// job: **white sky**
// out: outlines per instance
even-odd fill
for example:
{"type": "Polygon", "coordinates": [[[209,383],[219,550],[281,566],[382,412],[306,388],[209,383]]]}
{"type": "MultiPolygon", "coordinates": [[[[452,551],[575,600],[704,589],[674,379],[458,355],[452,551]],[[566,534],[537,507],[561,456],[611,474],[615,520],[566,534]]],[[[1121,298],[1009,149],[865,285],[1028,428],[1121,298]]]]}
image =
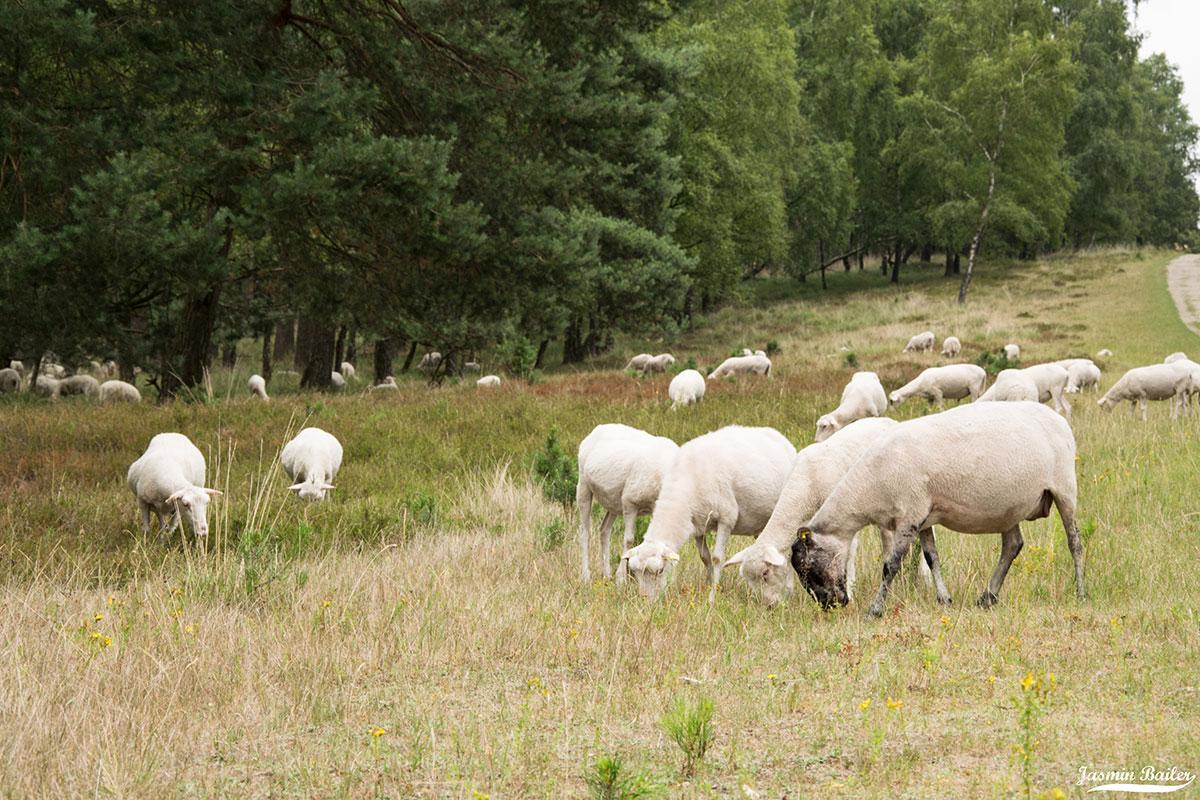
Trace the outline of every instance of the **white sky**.
{"type": "MultiPolygon", "coordinates": [[[[1143,56],[1162,51],[1178,71],[1184,83],[1184,100],[1194,122],[1200,122],[1200,0],[1143,0],[1139,4],[1134,24],[1143,37],[1141,52],[1143,56]]],[[[1197,183],[1200,186],[1200,175],[1196,175],[1197,183]]]]}

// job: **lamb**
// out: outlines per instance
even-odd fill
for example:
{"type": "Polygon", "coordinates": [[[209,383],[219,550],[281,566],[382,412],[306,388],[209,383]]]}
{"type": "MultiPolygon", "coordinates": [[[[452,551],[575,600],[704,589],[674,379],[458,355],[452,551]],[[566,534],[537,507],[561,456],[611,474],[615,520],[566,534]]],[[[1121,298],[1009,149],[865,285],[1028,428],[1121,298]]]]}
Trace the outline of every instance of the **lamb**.
{"type": "Polygon", "coordinates": [[[1097,402],[1100,407],[1106,410],[1110,410],[1122,401],[1127,400],[1131,403],[1131,414],[1136,406],[1140,406],[1143,421],[1147,420],[1148,400],[1171,400],[1171,418],[1175,418],[1177,411],[1177,404],[1181,402],[1192,381],[1191,371],[1178,369],[1175,364],[1157,364],[1152,366],[1136,367],[1127,371],[1097,402]]]}
{"type": "Polygon", "coordinates": [[[960,400],[968,397],[973,401],[983,393],[987,377],[984,368],[971,364],[956,364],[927,368],[914,379],[899,389],[892,392],[889,397],[891,403],[897,405],[914,396],[924,397],[941,410],[944,406],[944,399],[960,400]]]}
{"type": "Polygon", "coordinates": [[[1062,359],[1054,363],[1068,371],[1068,381],[1065,391],[1069,393],[1078,393],[1087,388],[1095,388],[1098,392],[1101,372],[1092,360],[1084,358],[1062,359]]]}
{"type": "Polygon", "coordinates": [[[394,376],[389,375],[378,383],[370,387],[368,391],[372,392],[379,391],[398,391],[398,386],[395,380],[394,376]]]}
{"type": "Polygon", "coordinates": [[[1071,408],[1064,395],[1069,378],[1068,371],[1056,364],[1048,363],[1033,366],[1018,370],[1006,370],[1002,371],[991,389],[978,399],[982,401],[998,401],[1032,400],[1039,402],[1053,401],[1056,410],[1063,414],[1067,419],[1071,420],[1071,408]],[[1028,390],[1030,383],[1036,390],[1036,397],[1030,397],[1028,390]]]}
{"type": "Polygon", "coordinates": [[[682,371],[673,378],[668,387],[668,397],[672,402],[671,409],[675,410],[680,404],[686,406],[700,402],[703,398],[706,390],[706,383],[704,378],[697,370],[687,369],[682,371]]]}
{"type": "Polygon", "coordinates": [[[1017,344],[1009,343],[1004,346],[1004,353],[1007,360],[1011,362],[1019,361],[1020,357],[1020,348],[1017,344]]]}
{"type": "Polygon", "coordinates": [[[336,371],[331,371],[331,386],[336,389],[341,389],[346,387],[346,379],[342,374],[336,371]]]}
{"type": "Polygon", "coordinates": [[[823,442],[844,426],[863,418],[880,416],[886,412],[888,405],[888,397],[876,373],[861,371],[853,375],[843,391],[840,405],[833,411],[820,417],[817,422],[815,442],[823,442]]]}
{"type": "Polygon", "coordinates": [[[655,356],[648,353],[640,353],[631,358],[624,368],[627,371],[633,370],[639,372],[644,371],[645,364],[655,356]]]}
{"type": "Polygon", "coordinates": [[[435,351],[425,353],[418,365],[418,369],[434,369],[438,367],[442,360],[441,352],[435,351]]]}
{"type": "MultiPolygon", "coordinates": [[[[723,567],[737,565],[752,594],[770,607],[789,598],[793,593],[796,573],[789,563],[791,550],[800,526],[813,516],[851,465],[881,436],[899,423],[886,417],[854,421],[824,441],[808,446],[799,452],[769,521],[757,539],[724,563],[723,567]]],[[[852,540],[847,563],[847,592],[852,595],[858,538],[852,540]]],[[[891,532],[880,528],[885,557],[891,548],[891,532]]]]}
{"type": "Polygon", "coordinates": [[[666,372],[676,361],[675,357],[669,353],[662,353],[651,358],[644,363],[642,369],[643,374],[654,372],[666,372]]]}
{"type": "Polygon", "coordinates": [[[944,341],[942,349],[942,355],[948,357],[958,357],[962,348],[960,340],[955,336],[949,336],[944,341]]]}
{"type": "Polygon", "coordinates": [[[910,338],[902,352],[932,352],[935,345],[935,337],[933,331],[925,331],[910,338]]]}
{"type": "Polygon", "coordinates": [[[501,386],[501,378],[498,376],[493,374],[481,377],[476,382],[477,387],[487,387],[492,388],[501,386]]]}
{"type": "Polygon", "coordinates": [[[356,368],[349,362],[343,361],[340,366],[341,367],[340,371],[343,377],[347,380],[354,380],[356,376],[356,368]]]}
{"type": "Polygon", "coordinates": [[[1023,546],[1019,523],[1049,516],[1052,504],[1057,507],[1074,563],[1076,591],[1080,598],[1085,597],[1082,542],[1075,521],[1077,496],[1075,439],[1068,423],[1049,409],[1036,403],[989,403],[964,406],[902,423],[887,432],[853,464],[809,522],[802,526],[792,552],[793,565],[804,584],[825,608],[848,602],[845,579],[846,557],[852,537],[867,524],[895,526],[895,545],[884,563],[882,584],[868,612],[881,616],[889,587],[910,545],[918,536],[941,603],[950,603],[931,536],[934,524],[963,533],[1002,533],[1000,559],[977,605],[988,608],[996,602],[1009,567],[1023,546]]]}
{"type": "Polygon", "coordinates": [[[16,370],[11,368],[0,369],[0,393],[14,393],[20,391],[22,381],[20,373],[16,370]]]}
{"type": "Polygon", "coordinates": [[[342,463],[343,449],[337,438],[322,429],[311,427],[302,430],[282,448],[280,461],[286,474],[295,482],[287,490],[296,492],[299,498],[312,501],[324,500],[326,492],[335,488],[332,483],[342,463]]]}
{"type": "Polygon", "coordinates": [[[1185,352],[1175,352],[1165,358],[1163,363],[1170,364],[1178,361],[1189,360],[1185,352]]]}
{"type": "Polygon", "coordinates": [[[61,395],[61,387],[62,381],[56,378],[46,375],[39,375],[36,379],[34,386],[34,391],[38,394],[47,397],[52,400],[57,400],[61,395]]]}
{"type": "Polygon", "coordinates": [[[665,589],[669,573],[668,565],[679,560],[680,547],[693,538],[706,570],[712,602],[715,594],[730,534],[757,535],[766,525],[793,464],[795,449],[783,435],[772,428],[729,426],[684,443],[664,479],[659,499],[643,542],[622,554],[644,597],[653,600],[665,589]],[[717,535],[711,554],[705,534],[714,527],[717,535]]]}
{"type": "Polygon", "coordinates": [[[140,403],[142,398],[139,390],[132,384],[119,380],[114,379],[103,382],[99,388],[99,398],[101,403],[114,403],[119,402],[140,403]]]}
{"type": "MultiPolygon", "coordinates": [[[[622,514],[624,521],[624,551],[633,546],[637,516],[653,512],[665,476],[680,448],[669,438],[659,437],[622,424],[600,424],[581,442],[578,453],[578,478],[576,500],[580,518],[579,542],[581,554],[581,577],[585,583],[590,581],[590,558],[589,551],[592,504],[597,501],[605,511],[599,530],[605,578],[611,578],[610,542],[611,530],[616,517],[622,514]]],[[[617,582],[624,583],[629,563],[622,557],[617,574],[617,582]]]]}
{"type": "Polygon", "coordinates": [[[258,374],[252,374],[247,383],[249,391],[258,398],[264,401],[269,401],[269,397],[266,390],[266,383],[264,378],[258,374]]]}
{"type": "Polygon", "coordinates": [[[97,379],[87,374],[77,374],[66,378],[61,381],[59,388],[59,393],[64,396],[71,395],[83,395],[90,398],[99,397],[100,385],[97,379]]]}
{"type": "Polygon", "coordinates": [[[187,437],[179,433],[159,433],[151,439],[144,454],[131,465],[127,474],[128,485],[137,500],[143,533],[150,532],[150,511],[157,515],[160,531],[168,517],[173,518],[166,532],[174,531],[182,520],[198,539],[208,534],[207,509],[211,498],[221,496],[221,491],[204,487],[206,468],[204,456],[187,437]]]}
{"type": "Polygon", "coordinates": [[[718,367],[709,374],[708,380],[715,380],[731,376],[755,374],[770,376],[771,360],[764,355],[755,355],[749,356],[736,356],[725,359],[718,367]]]}

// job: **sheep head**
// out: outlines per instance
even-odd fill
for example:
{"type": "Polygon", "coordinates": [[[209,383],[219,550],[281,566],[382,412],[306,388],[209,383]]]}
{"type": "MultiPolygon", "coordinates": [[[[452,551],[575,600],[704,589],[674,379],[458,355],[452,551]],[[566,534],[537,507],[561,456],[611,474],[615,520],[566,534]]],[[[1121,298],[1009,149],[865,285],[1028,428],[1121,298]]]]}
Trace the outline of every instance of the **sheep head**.
{"type": "Polygon", "coordinates": [[[805,587],[825,609],[846,605],[849,599],[846,587],[846,564],[845,555],[834,543],[826,541],[829,537],[825,536],[810,524],[802,527],[792,549],[791,562],[794,570],[805,587]]]}
{"type": "Polygon", "coordinates": [[[185,521],[196,537],[206,537],[208,532],[207,509],[211,498],[221,496],[223,493],[215,489],[191,486],[174,493],[167,498],[165,503],[175,505],[180,518],[185,521]]]}
{"type": "Polygon", "coordinates": [[[626,561],[630,572],[636,578],[641,594],[650,601],[656,600],[665,589],[670,575],[680,556],[665,544],[657,541],[644,542],[626,551],[622,556],[622,560],[626,561]]]}
{"type": "Polygon", "coordinates": [[[836,418],[831,414],[825,414],[817,420],[816,433],[814,438],[815,442],[823,442],[839,430],[841,426],[836,418]]]}
{"type": "Polygon", "coordinates": [[[796,571],[790,567],[788,560],[778,549],[770,545],[755,542],[730,558],[724,563],[723,567],[738,565],[740,574],[753,595],[768,607],[773,607],[791,597],[794,592],[796,571]]]}
{"type": "Polygon", "coordinates": [[[316,502],[324,499],[326,492],[337,488],[333,485],[325,481],[302,481],[288,487],[289,491],[296,492],[300,499],[316,502]]]}

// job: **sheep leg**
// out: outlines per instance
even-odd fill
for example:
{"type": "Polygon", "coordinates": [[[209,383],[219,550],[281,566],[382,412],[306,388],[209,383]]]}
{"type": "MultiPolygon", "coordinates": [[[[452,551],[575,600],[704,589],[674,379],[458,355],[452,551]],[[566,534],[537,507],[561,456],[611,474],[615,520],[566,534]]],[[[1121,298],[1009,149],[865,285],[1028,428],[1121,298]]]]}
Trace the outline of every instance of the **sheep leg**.
{"type": "Polygon", "coordinates": [[[853,601],[853,592],[856,576],[856,563],[859,544],[859,535],[857,532],[852,538],[849,547],[846,564],[846,588],[848,601],[853,601]]]}
{"type": "Polygon", "coordinates": [[[606,579],[612,579],[611,548],[611,533],[616,514],[610,511],[606,511],[605,515],[601,522],[600,529],[600,543],[602,555],[603,572],[606,579]]]}
{"type": "Polygon", "coordinates": [[[933,391],[933,401],[937,406],[939,411],[945,411],[944,397],[940,389],[935,387],[933,391]]]}
{"type": "Polygon", "coordinates": [[[724,562],[728,544],[732,531],[732,526],[724,523],[718,523],[711,562],[708,566],[709,582],[710,586],[709,603],[714,602],[721,575],[721,567],[724,562]]]}
{"type": "Polygon", "coordinates": [[[1083,552],[1081,538],[1075,518],[1075,507],[1073,503],[1068,503],[1056,495],[1054,501],[1059,513],[1066,535],[1069,549],[1074,563],[1077,595],[1081,600],[1086,598],[1084,583],[1083,552]]]}
{"type": "Polygon", "coordinates": [[[150,518],[151,508],[149,504],[139,498],[138,503],[139,512],[141,524],[142,533],[149,533],[151,528],[150,523],[150,518]]]}
{"type": "Polygon", "coordinates": [[[591,512],[593,497],[590,487],[581,480],[577,487],[577,493],[576,497],[578,514],[580,519],[580,527],[578,538],[581,556],[581,580],[585,583],[590,582],[589,544],[590,536],[591,512]]]}
{"type": "Polygon", "coordinates": [[[1000,558],[990,579],[986,590],[980,597],[976,603],[981,607],[986,608],[990,607],[996,603],[1001,588],[1011,564],[1023,547],[1023,538],[1018,524],[1002,534],[1002,548],[1000,558]]]}
{"type": "MultiPolygon", "coordinates": [[[[624,510],[624,522],[623,553],[634,546],[635,535],[636,531],[636,525],[638,514],[636,509],[624,510]]],[[[619,563],[616,576],[616,583],[623,584],[627,578],[628,568],[628,564],[627,559],[622,558],[619,563]]]]}
{"type": "MultiPolygon", "coordinates": [[[[705,568],[706,581],[711,583],[712,577],[713,558],[708,545],[706,532],[702,532],[695,540],[697,549],[702,562],[705,568]]],[[[715,587],[710,593],[710,602],[715,598],[715,587]]],[[[717,562],[718,569],[721,562],[717,562]]]]}
{"type": "MultiPolygon", "coordinates": [[[[1138,405],[1141,411],[1143,423],[1144,422],[1148,421],[1148,401],[1144,397],[1138,399],[1138,405]]],[[[1175,415],[1174,408],[1172,408],[1171,417],[1173,419],[1175,415]]]]}
{"type": "Polygon", "coordinates": [[[1058,393],[1057,402],[1061,411],[1064,415],[1068,422],[1070,422],[1072,417],[1072,409],[1066,396],[1060,390],[1058,393]]]}
{"type": "Polygon", "coordinates": [[[885,558],[882,571],[882,581],[877,594],[869,609],[869,614],[874,617],[881,616],[890,586],[912,544],[916,534],[916,529],[910,526],[897,532],[894,544],[890,552],[885,558]]]}
{"type": "Polygon", "coordinates": [[[952,599],[944,583],[940,568],[940,559],[937,551],[932,528],[927,528],[920,531],[920,541],[922,553],[924,557],[923,561],[935,587],[938,602],[942,605],[948,605],[952,604],[952,599]]]}

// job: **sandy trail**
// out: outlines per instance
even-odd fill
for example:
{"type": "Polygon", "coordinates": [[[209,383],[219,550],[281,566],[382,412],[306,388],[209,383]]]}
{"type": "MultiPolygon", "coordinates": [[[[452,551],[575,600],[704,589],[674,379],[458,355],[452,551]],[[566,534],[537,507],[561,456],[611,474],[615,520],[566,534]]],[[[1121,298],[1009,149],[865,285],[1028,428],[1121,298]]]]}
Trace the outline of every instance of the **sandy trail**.
{"type": "Polygon", "coordinates": [[[1195,333],[1200,335],[1200,255],[1191,254],[1177,257],[1168,266],[1168,286],[1182,321],[1195,333]]]}

